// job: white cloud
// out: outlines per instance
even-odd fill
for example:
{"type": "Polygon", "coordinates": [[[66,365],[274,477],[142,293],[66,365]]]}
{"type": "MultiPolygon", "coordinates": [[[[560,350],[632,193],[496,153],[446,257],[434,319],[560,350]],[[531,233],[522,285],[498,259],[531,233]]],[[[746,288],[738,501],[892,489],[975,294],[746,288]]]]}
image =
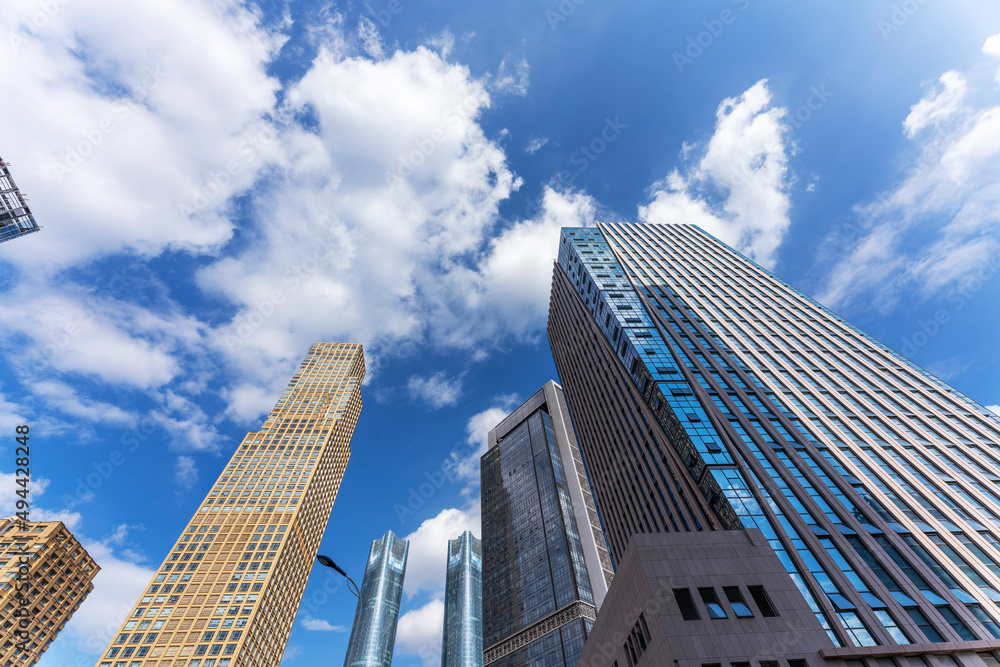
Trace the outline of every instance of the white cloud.
{"type": "Polygon", "coordinates": [[[998,416],[1000,416],[1000,405],[988,405],[990,406],[985,406],[987,410],[989,410],[998,416]]]}
{"type": "Polygon", "coordinates": [[[26,415],[30,414],[26,408],[9,400],[3,393],[0,393],[0,427],[4,432],[11,433],[17,425],[31,424],[26,415]]]}
{"type": "Polygon", "coordinates": [[[253,406],[267,406],[242,385],[257,385],[277,394],[289,368],[311,341],[330,338],[363,342],[369,355],[424,339],[431,320],[440,315],[442,332],[462,313],[452,313],[470,270],[465,265],[477,252],[494,225],[498,206],[520,183],[506,167],[503,150],[486,138],[475,117],[491,102],[482,83],[470,77],[467,68],[445,61],[439,54],[423,47],[411,52],[398,51],[383,60],[339,56],[324,48],[307,74],[287,92],[289,112],[310,109],[319,123],[316,133],[292,126],[277,138],[286,155],[280,176],[259,195],[256,223],[260,227],[257,241],[236,257],[223,258],[200,273],[199,282],[210,293],[222,296],[239,307],[237,317],[214,333],[214,347],[221,349],[235,365],[251,372],[237,387],[241,411],[247,415],[253,406]]]}
{"type": "Polygon", "coordinates": [[[441,33],[426,40],[426,44],[439,52],[442,58],[447,59],[453,50],[455,43],[455,37],[448,29],[444,29],[441,33]]]}
{"type": "Polygon", "coordinates": [[[455,404],[461,396],[462,382],[461,376],[449,379],[443,370],[426,378],[415,376],[411,376],[408,381],[407,388],[412,398],[422,400],[428,403],[432,408],[436,409],[455,404]]]}
{"type": "Polygon", "coordinates": [[[314,618],[310,616],[307,616],[302,619],[302,625],[306,630],[315,631],[335,632],[340,633],[345,632],[346,628],[343,626],[330,624],[328,621],[314,618]]]}
{"type": "Polygon", "coordinates": [[[210,184],[220,172],[228,182],[220,188],[225,195],[248,187],[263,160],[249,158],[249,140],[258,138],[261,119],[273,106],[278,83],[264,71],[285,37],[260,23],[255,13],[235,3],[224,4],[184,0],[167,5],[113,0],[59,4],[56,15],[36,30],[30,20],[40,12],[35,0],[11,0],[0,5],[0,32],[10,47],[0,74],[0,90],[18,90],[19,105],[4,105],[0,125],[20,129],[6,138],[3,157],[16,163],[18,184],[32,197],[32,209],[44,229],[44,239],[23,244],[7,259],[34,272],[46,272],[122,250],[152,257],[166,248],[203,252],[217,248],[231,237],[232,223],[224,216],[225,197],[212,197],[210,184]],[[228,160],[238,163],[238,173],[226,175],[228,160]],[[203,207],[195,203],[197,191],[207,196],[203,207]],[[192,206],[186,213],[177,207],[185,202],[192,206]]]}
{"type": "Polygon", "coordinates": [[[82,397],[69,385],[61,382],[53,381],[42,381],[33,383],[32,388],[34,395],[46,398],[49,405],[54,406],[66,413],[92,422],[116,424],[132,424],[135,420],[135,415],[129,413],[114,405],[82,397]]]}
{"type": "Polygon", "coordinates": [[[362,17],[359,21],[358,36],[364,50],[373,59],[378,60],[383,57],[383,46],[380,35],[376,26],[373,21],[366,17],[362,17]]]}
{"type": "Polygon", "coordinates": [[[511,333],[520,337],[528,337],[543,328],[547,316],[550,288],[560,229],[567,226],[594,226],[599,207],[593,198],[580,192],[560,192],[547,187],[544,192],[541,209],[536,217],[515,223],[494,239],[480,264],[479,274],[474,278],[475,290],[465,290],[468,311],[464,320],[451,322],[451,333],[442,331],[455,344],[511,333]]]}
{"type": "Polygon", "coordinates": [[[948,71],[940,77],[940,81],[943,85],[943,90],[936,94],[932,92],[925,97],[912,107],[910,113],[903,122],[904,130],[907,137],[911,138],[930,125],[940,123],[958,112],[967,92],[967,83],[960,73],[953,71],[948,71]]]}
{"type": "MultiPolygon", "coordinates": [[[[787,111],[783,108],[771,106],[771,94],[766,80],[761,80],[738,97],[724,99],[718,109],[715,131],[697,164],[686,173],[674,169],[664,180],[653,185],[650,204],[639,207],[639,218],[645,222],[663,224],[695,224],[767,267],[774,267],[777,249],[789,225],[789,211],[788,128],[782,121],[787,111]]],[[[690,156],[695,148],[685,142],[681,155],[690,156]]]]}
{"type": "Polygon", "coordinates": [[[529,84],[529,75],[530,67],[526,59],[523,57],[512,66],[508,66],[508,61],[505,57],[499,66],[496,76],[490,83],[490,89],[499,94],[508,93],[523,97],[527,95],[529,84]]]}
{"type": "MultiPolygon", "coordinates": [[[[961,103],[964,98],[998,98],[994,82],[970,78],[970,74],[947,72],[941,79],[945,88],[939,93],[931,93],[915,105],[903,123],[905,134],[914,141],[914,156],[895,186],[854,208],[857,221],[852,236],[831,238],[831,246],[848,250],[833,264],[821,301],[833,307],[852,300],[863,300],[885,311],[894,307],[902,293],[931,295],[947,290],[968,290],[996,269],[990,269],[1000,258],[1000,187],[993,176],[1000,171],[1000,104],[975,106],[961,103]],[[920,132],[932,126],[935,132],[920,132]]],[[[990,52],[992,40],[983,49],[990,52]]]]}
{"type": "Polygon", "coordinates": [[[443,510],[436,516],[421,523],[417,530],[404,538],[410,541],[404,587],[404,591],[408,598],[421,591],[429,591],[433,593],[444,593],[447,553],[447,541],[458,537],[467,529],[477,536],[481,535],[480,524],[480,509],[478,499],[461,509],[453,508],[443,510]]]}
{"type": "Polygon", "coordinates": [[[525,146],[525,154],[532,155],[550,142],[549,137],[532,137],[525,146]]]}
{"type": "MultiPolygon", "coordinates": [[[[214,427],[204,413],[168,406],[184,401],[196,406],[205,382],[177,386],[192,365],[226,366],[234,373],[223,392],[231,418],[252,420],[270,407],[305,348],[314,340],[337,339],[364,342],[372,373],[380,355],[422,345],[469,350],[476,359],[510,339],[534,341],[544,324],[553,257],[560,225],[593,224],[597,206],[583,194],[547,192],[538,216],[503,224],[497,206],[521,185],[497,140],[487,138],[477,119],[492,104],[489,91],[524,94],[529,70],[526,60],[505,60],[496,75],[476,79],[465,66],[448,60],[454,39],[444,34],[433,39],[439,53],[423,46],[387,55],[374,24],[361,20],[357,34],[346,37],[343,17],[327,7],[320,11],[319,53],[304,76],[284,91],[282,107],[275,108],[279,83],[265,71],[285,38],[289,20],[270,25],[235,3],[225,11],[187,0],[167,11],[159,5],[99,0],[85,9],[68,3],[40,34],[25,39],[10,67],[0,72],[0,87],[19,90],[24,104],[0,108],[0,124],[24,128],[3,155],[19,164],[18,183],[36,197],[35,213],[46,226],[44,244],[28,238],[12,260],[32,269],[31,275],[0,296],[0,331],[9,340],[26,340],[19,369],[30,384],[44,371],[52,405],[77,416],[126,420],[114,407],[58,393],[59,373],[139,389],[164,406],[153,414],[179,447],[210,450],[219,447],[214,427]],[[51,277],[60,269],[84,267],[107,254],[132,255],[137,263],[173,251],[215,255],[194,278],[206,295],[236,309],[233,319],[210,325],[183,311],[164,288],[156,300],[139,300],[129,286],[87,288],[51,277]],[[106,131],[78,167],[57,175],[52,166],[120,104],[128,111],[106,131]],[[251,191],[251,218],[235,253],[224,246],[234,231],[230,195],[251,191]],[[296,121],[302,114],[316,121],[307,127],[296,121]],[[77,45],[91,44],[84,58],[77,45]],[[198,48],[179,48],[188,39],[198,48]]],[[[0,33],[19,30],[32,0],[17,0],[0,7],[0,33]]]]}
{"type": "Polygon", "coordinates": [[[287,644],[284,652],[282,655],[280,664],[284,664],[285,661],[290,661],[303,653],[302,649],[299,645],[287,644]]]}
{"type": "Polygon", "coordinates": [[[421,657],[425,667],[435,667],[441,664],[441,652],[444,617],[444,604],[442,599],[435,599],[420,608],[408,611],[399,619],[396,635],[396,651],[403,655],[413,655],[421,657]]]}
{"type": "Polygon", "coordinates": [[[116,537],[123,531],[119,530],[104,542],[83,540],[83,546],[101,568],[93,581],[94,589],[71,619],[64,630],[60,643],[68,643],[71,639],[79,652],[98,656],[106,647],[131,609],[132,605],[152,579],[155,571],[136,563],[134,555],[124,558],[113,550],[111,545],[116,543],[116,537]]]}
{"type": "Polygon", "coordinates": [[[466,425],[466,442],[468,448],[458,452],[453,452],[445,465],[449,473],[467,482],[471,482],[473,486],[478,486],[480,474],[480,458],[486,453],[488,446],[488,433],[507,416],[512,408],[517,405],[518,399],[516,394],[498,397],[498,404],[476,414],[469,418],[466,425]]]}
{"type": "Polygon", "coordinates": [[[126,524],[123,523],[116,527],[115,531],[105,539],[105,543],[110,544],[123,544],[127,538],[130,527],[126,524]]]}
{"type": "Polygon", "coordinates": [[[188,489],[192,488],[194,484],[198,479],[198,471],[194,459],[188,456],[177,456],[175,476],[175,481],[181,486],[188,489]]]}
{"type": "MultiPolygon", "coordinates": [[[[24,283],[0,296],[0,326],[9,336],[22,335],[33,341],[23,351],[21,363],[34,371],[50,367],[61,372],[89,375],[109,382],[147,389],[167,383],[177,375],[179,368],[171,353],[177,344],[197,338],[198,325],[185,317],[176,318],[167,313],[155,315],[143,308],[111,298],[96,299],[76,288],[49,288],[43,285],[24,283]]],[[[78,416],[96,408],[73,400],[64,393],[59,406],[78,416]]]]}
{"type": "MultiPolygon", "coordinates": [[[[983,52],[1000,59],[1000,34],[989,37],[984,44],[983,48],[983,52]]],[[[998,68],[996,72],[996,82],[1000,84],[1000,68],[998,68]]]]}
{"type": "MultiPolygon", "coordinates": [[[[38,505],[38,499],[44,494],[50,483],[49,478],[35,477],[28,480],[31,501],[30,518],[35,521],[62,521],[71,531],[77,527],[81,519],[80,513],[66,510],[50,510],[38,505]]],[[[20,499],[13,491],[22,488],[18,481],[25,478],[13,473],[6,473],[0,472],[0,484],[3,484],[2,488],[10,491],[0,496],[0,517],[15,517],[17,510],[16,501],[20,499]]]]}

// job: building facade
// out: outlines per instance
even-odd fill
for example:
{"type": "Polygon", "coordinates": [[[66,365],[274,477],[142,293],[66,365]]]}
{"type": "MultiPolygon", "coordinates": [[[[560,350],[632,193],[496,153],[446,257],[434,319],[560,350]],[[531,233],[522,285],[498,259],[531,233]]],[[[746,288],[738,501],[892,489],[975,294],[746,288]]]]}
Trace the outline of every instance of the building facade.
{"type": "Polygon", "coordinates": [[[39,228],[23,196],[18,189],[10,173],[7,163],[0,157],[0,243],[33,232],[38,232],[39,228]]]}
{"type": "Polygon", "coordinates": [[[0,520],[0,639],[0,665],[34,666],[94,587],[92,581],[100,568],[61,521],[37,521],[24,524],[14,517],[0,520]]]}
{"type": "Polygon", "coordinates": [[[99,660],[98,667],[275,667],[279,664],[350,455],[350,441],[362,407],[360,387],[365,371],[362,347],[355,344],[317,343],[312,346],[260,430],[245,437],[99,660]]]}
{"type": "Polygon", "coordinates": [[[612,566],[561,387],[550,381],[488,433],[488,452],[481,458],[484,664],[500,667],[519,667],[523,665],[575,665],[612,576],[612,566]]]}
{"type": "MultiPolygon", "coordinates": [[[[719,530],[760,531],[826,637],[826,647],[805,652],[803,643],[785,652],[796,665],[865,658],[892,664],[937,652],[964,666],[995,664],[1000,631],[1000,419],[700,229],[686,225],[599,224],[596,228],[563,229],[553,281],[548,330],[552,350],[574,419],[613,557],[621,562],[638,535],[666,534],[719,530]]],[[[694,635],[708,631],[683,618],[686,605],[690,616],[750,623],[760,614],[740,619],[752,581],[741,578],[705,548],[689,575],[708,576],[734,592],[731,600],[707,583],[696,591],[680,586],[665,595],[670,601],[658,607],[663,624],[647,624],[654,635],[668,633],[679,618],[694,635]]],[[[593,636],[631,636],[633,619],[608,617],[593,636]]],[[[732,664],[754,662],[759,653],[730,653],[732,664]]],[[[697,654],[674,653],[680,664],[696,664],[697,654]]]]}
{"type": "Polygon", "coordinates": [[[482,542],[473,536],[471,532],[465,531],[460,537],[448,542],[448,550],[442,654],[442,667],[483,667],[482,583],[482,542]]]}
{"type": "Polygon", "coordinates": [[[345,667],[391,667],[409,545],[408,541],[399,538],[389,530],[382,538],[373,541],[367,563],[344,663],[345,667]]]}

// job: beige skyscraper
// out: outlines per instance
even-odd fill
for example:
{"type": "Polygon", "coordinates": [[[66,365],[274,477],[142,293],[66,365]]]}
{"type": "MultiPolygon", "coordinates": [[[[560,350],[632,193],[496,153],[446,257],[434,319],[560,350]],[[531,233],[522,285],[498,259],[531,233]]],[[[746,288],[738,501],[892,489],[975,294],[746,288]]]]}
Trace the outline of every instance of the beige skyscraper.
{"type": "Polygon", "coordinates": [[[101,667],[275,667],[279,664],[350,455],[350,441],[362,407],[360,386],[365,370],[361,344],[315,343],[259,431],[247,435],[97,664],[101,667]]]}
{"type": "Polygon", "coordinates": [[[27,667],[36,663],[94,587],[92,581],[100,568],[61,521],[30,521],[24,526],[15,518],[0,519],[0,643],[0,664],[27,667]],[[28,604],[24,605],[18,596],[27,597],[28,604]],[[18,576],[21,567],[26,565],[27,571],[18,576]]]}

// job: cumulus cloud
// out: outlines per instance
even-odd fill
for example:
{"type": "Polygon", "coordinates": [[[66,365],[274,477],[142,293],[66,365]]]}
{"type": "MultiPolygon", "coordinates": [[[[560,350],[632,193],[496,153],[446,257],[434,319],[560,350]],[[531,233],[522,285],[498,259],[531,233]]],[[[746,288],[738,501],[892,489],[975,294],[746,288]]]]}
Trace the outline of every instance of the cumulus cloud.
{"type": "Polygon", "coordinates": [[[495,77],[490,83],[491,90],[497,93],[507,93],[523,97],[527,95],[529,84],[529,75],[530,67],[526,59],[523,57],[512,65],[508,64],[508,58],[502,60],[495,77]]]}
{"type": "Polygon", "coordinates": [[[410,377],[407,384],[407,389],[412,398],[422,400],[429,404],[432,408],[436,409],[455,404],[461,396],[462,382],[462,377],[449,378],[443,370],[426,378],[417,376],[410,377]]]}
{"type": "MultiPolygon", "coordinates": [[[[982,50],[989,55],[993,56],[998,59],[1000,59],[1000,34],[989,37],[986,41],[982,50]]],[[[998,68],[996,72],[996,82],[1000,84],[1000,68],[998,68]]]]}
{"type": "Polygon", "coordinates": [[[444,617],[444,604],[442,599],[435,599],[421,607],[407,612],[399,619],[396,635],[396,651],[403,655],[412,655],[421,657],[425,667],[435,667],[441,663],[441,651],[444,617]]]}
{"type": "Polygon", "coordinates": [[[69,385],[58,381],[41,381],[33,384],[33,390],[36,396],[45,397],[50,405],[57,407],[67,414],[93,422],[116,424],[129,424],[135,421],[135,416],[112,404],[94,400],[83,397],[69,385]]]}
{"type": "Polygon", "coordinates": [[[155,571],[137,563],[134,556],[125,557],[113,549],[113,540],[100,541],[84,541],[83,546],[101,568],[94,580],[94,589],[68,623],[64,632],[82,652],[99,655],[108,644],[131,609],[132,605],[152,579],[155,571]]]}
{"type": "MultiPolygon", "coordinates": [[[[50,483],[49,478],[37,477],[29,478],[31,507],[30,514],[32,521],[61,521],[71,530],[75,529],[81,520],[81,513],[64,510],[53,511],[37,505],[38,499],[43,496],[50,483]]],[[[14,517],[17,511],[16,502],[20,498],[12,492],[22,487],[18,484],[19,479],[25,479],[15,473],[6,473],[0,472],[0,483],[4,484],[3,488],[11,491],[0,497],[0,516],[7,517],[14,517]]]]}
{"type": "Polygon", "coordinates": [[[368,56],[376,60],[383,58],[383,46],[380,33],[372,20],[366,17],[362,17],[359,22],[358,36],[362,44],[363,49],[368,56]]]}
{"type": "Polygon", "coordinates": [[[518,398],[516,394],[497,397],[493,406],[476,414],[469,418],[466,424],[466,443],[467,447],[460,451],[453,452],[445,466],[450,474],[474,486],[478,485],[480,474],[480,458],[486,453],[488,446],[488,433],[508,415],[512,408],[518,404],[518,398]]]}
{"type": "MultiPolygon", "coordinates": [[[[168,406],[197,405],[206,381],[187,387],[186,374],[192,366],[211,366],[210,379],[224,369],[233,373],[220,391],[234,420],[251,421],[270,407],[310,342],[331,338],[365,343],[370,369],[377,369],[379,356],[420,345],[465,350],[478,359],[507,340],[534,340],[544,325],[552,260],[560,226],[594,224],[595,202],[582,193],[546,191],[541,211],[532,218],[502,221],[497,209],[522,183],[509,169],[502,147],[484,133],[478,118],[492,105],[491,94],[525,94],[529,68],[526,59],[506,59],[496,74],[476,79],[465,65],[448,60],[454,39],[445,33],[410,51],[387,52],[375,25],[363,18],[352,34],[339,13],[324,7],[307,41],[319,51],[303,76],[285,88],[266,71],[288,33],[288,20],[269,25],[234,1],[210,5],[184,0],[167,12],[160,5],[101,0],[85,9],[69,3],[44,30],[27,29],[30,0],[17,0],[0,7],[0,32],[24,35],[11,66],[0,72],[0,87],[18,90],[24,104],[0,109],[0,123],[24,129],[5,147],[4,158],[18,161],[18,183],[36,197],[35,213],[46,226],[45,244],[26,241],[10,260],[33,271],[0,296],[0,330],[19,345],[20,371],[28,384],[41,377],[54,383],[76,376],[138,389],[163,406],[155,415],[180,447],[217,449],[213,423],[202,413],[168,406]],[[209,255],[193,278],[203,295],[221,305],[208,321],[185,311],[164,288],[139,300],[127,283],[93,288],[52,276],[64,269],[92,267],[95,260],[111,255],[139,262],[180,252],[209,255]],[[246,193],[238,215],[231,198],[246,193]],[[114,22],[92,21],[94,15],[115,15],[114,22]],[[241,242],[226,245],[237,231],[241,242]]],[[[128,415],[66,395],[53,383],[45,400],[68,414],[124,421],[128,415]]]]}
{"type": "Polygon", "coordinates": [[[190,489],[198,479],[198,471],[194,459],[188,456],[177,456],[175,476],[175,481],[184,488],[190,489]]]}
{"type": "Polygon", "coordinates": [[[348,629],[343,626],[330,624],[328,621],[314,618],[310,616],[306,616],[302,621],[302,625],[306,630],[315,631],[333,632],[342,633],[348,629]]]}
{"type": "Polygon", "coordinates": [[[1000,416],[1000,405],[988,405],[990,406],[985,406],[987,410],[989,410],[998,416],[1000,416]]]}
{"type": "Polygon", "coordinates": [[[525,146],[525,154],[532,155],[550,142],[549,137],[532,137],[525,146]]]}
{"type": "Polygon", "coordinates": [[[278,137],[287,157],[277,177],[259,193],[255,223],[259,228],[257,241],[238,254],[215,262],[198,274],[200,286],[238,306],[237,316],[214,332],[214,343],[238,366],[253,360],[255,373],[248,383],[277,391],[291,363],[311,341],[331,336],[365,343],[370,355],[388,346],[423,340],[437,315],[441,332],[462,315],[462,293],[477,273],[467,262],[475,258],[497,219],[497,205],[521,183],[507,168],[503,151],[485,135],[475,119],[491,102],[485,87],[462,66],[448,62],[431,49],[420,47],[376,61],[361,57],[346,57],[324,48],[304,77],[287,92],[287,113],[311,113],[316,127],[287,126],[278,137]]]}
{"type": "Polygon", "coordinates": [[[217,248],[232,235],[232,223],[221,213],[226,195],[250,186],[261,160],[247,161],[249,142],[275,103],[278,82],[264,70],[285,39],[279,32],[260,24],[258,16],[236,2],[210,3],[182,0],[169,6],[113,0],[59,4],[57,16],[37,28],[31,20],[39,11],[34,0],[12,0],[0,6],[0,29],[11,46],[0,74],[0,89],[18,91],[19,104],[3,107],[3,125],[20,129],[6,137],[3,157],[16,163],[18,183],[30,193],[35,216],[46,227],[44,243],[25,243],[7,260],[36,272],[49,271],[125,250],[151,258],[167,248],[204,252],[217,248]],[[226,172],[230,160],[241,166],[236,174],[226,172]]]}
{"type": "MultiPolygon", "coordinates": [[[[783,122],[787,110],[771,105],[772,96],[766,80],[761,80],[739,96],[723,100],[717,110],[715,131],[695,165],[687,170],[674,169],[665,179],[653,185],[650,204],[639,207],[639,218],[645,222],[661,224],[695,224],[769,268],[774,265],[778,248],[789,225],[790,187],[788,126],[783,122]]],[[[682,156],[689,157],[700,150],[693,144],[685,144],[682,156]]]]}
{"type": "MultiPolygon", "coordinates": [[[[821,300],[832,307],[860,298],[886,311],[894,307],[903,292],[929,295],[946,291],[971,291],[984,279],[996,272],[1000,254],[1000,189],[993,175],[1000,171],[1000,104],[969,103],[966,98],[997,99],[996,82],[952,71],[941,76],[942,89],[932,90],[914,105],[903,122],[904,134],[913,141],[913,157],[893,187],[854,207],[855,219],[848,228],[831,239],[833,247],[848,249],[833,264],[821,300]]],[[[986,42],[983,51],[995,55],[997,35],[986,42]]]]}
{"type": "Polygon", "coordinates": [[[15,426],[29,423],[26,417],[28,413],[27,409],[20,405],[10,400],[2,393],[0,393],[0,428],[9,433],[14,431],[15,426]]]}
{"type": "MultiPolygon", "coordinates": [[[[61,372],[86,375],[109,382],[145,389],[161,386],[171,381],[178,373],[178,365],[171,353],[178,344],[196,339],[198,325],[185,317],[173,318],[170,313],[154,314],[140,306],[112,298],[94,299],[85,290],[69,287],[63,288],[24,283],[0,296],[0,327],[10,336],[25,337],[32,342],[23,349],[21,358],[15,362],[26,370],[35,371],[51,368],[61,372]]],[[[64,400],[63,405],[72,412],[68,402],[64,400]]],[[[84,411],[77,405],[75,413],[84,411]]]]}
{"type": "Polygon", "coordinates": [[[583,227],[596,225],[599,206],[592,197],[582,192],[560,191],[547,187],[544,191],[540,211],[535,217],[519,221],[502,232],[491,242],[489,249],[481,261],[479,273],[475,278],[476,290],[468,294],[469,317],[463,322],[455,322],[452,337],[453,341],[473,340],[481,336],[497,336],[511,333],[520,337],[529,337],[543,327],[546,318],[554,259],[557,252],[560,228],[570,226],[583,227]]]}
{"type": "Polygon", "coordinates": [[[912,106],[909,114],[903,121],[904,131],[907,137],[912,138],[922,130],[931,125],[944,121],[959,111],[961,104],[967,94],[967,83],[965,79],[960,73],[953,71],[948,71],[939,78],[943,88],[939,93],[931,93],[912,106]]]}
{"type": "Polygon", "coordinates": [[[404,588],[404,592],[408,598],[422,591],[438,594],[444,594],[448,540],[455,539],[466,530],[470,530],[477,537],[481,535],[480,524],[480,509],[478,499],[463,508],[452,508],[443,510],[436,516],[423,522],[417,530],[404,537],[410,542],[404,588]]]}

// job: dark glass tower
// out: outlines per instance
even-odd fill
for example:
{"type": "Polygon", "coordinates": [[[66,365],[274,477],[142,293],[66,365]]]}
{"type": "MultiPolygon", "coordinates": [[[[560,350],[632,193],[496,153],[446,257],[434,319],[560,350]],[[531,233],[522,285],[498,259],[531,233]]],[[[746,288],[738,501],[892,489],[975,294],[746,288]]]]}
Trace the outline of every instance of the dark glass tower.
{"type": "Polygon", "coordinates": [[[442,656],[442,667],[483,667],[482,586],[482,550],[481,541],[473,536],[468,530],[459,537],[448,542],[448,552],[442,656]]]}
{"type": "Polygon", "coordinates": [[[0,242],[8,241],[22,235],[39,231],[39,227],[34,218],[22,195],[15,184],[6,163],[0,157],[0,242]]]}
{"type": "Polygon", "coordinates": [[[575,666],[611,576],[611,564],[560,387],[551,381],[489,433],[489,451],[481,458],[483,550],[483,612],[485,664],[506,667],[538,664],[575,666]]]}
{"type": "Polygon", "coordinates": [[[382,538],[373,541],[366,568],[344,663],[345,667],[391,667],[409,544],[406,540],[397,537],[389,530],[382,538]]]}
{"type": "MultiPolygon", "coordinates": [[[[575,422],[613,557],[618,561],[671,548],[670,533],[749,529],[747,540],[761,534],[815,619],[822,644],[786,649],[812,665],[835,659],[892,658],[950,651],[962,665],[998,664],[986,651],[1000,649],[1000,423],[990,412],[696,227],[685,225],[602,224],[595,228],[563,229],[552,289],[548,336],[575,422]]],[[[673,641],[671,659],[699,657],[715,663],[706,646],[727,646],[724,658],[760,657],[719,639],[730,621],[748,624],[782,610],[754,597],[761,587],[743,580],[724,585],[738,568],[721,565],[709,548],[690,561],[658,565],[678,581],[702,577],[696,592],[675,585],[658,607],[663,627],[647,623],[649,610],[628,620],[626,649],[640,655],[659,633],[712,634],[701,655],[684,655],[683,642],[673,641]]],[[[738,576],[774,581],[774,572],[744,572],[738,576]]],[[[695,536],[678,536],[673,542],[691,549],[695,536]]],[[[720,554],[730,550],[713,538],[720,554]]],[[[588,643],[586,659],[597,656],[588,643]]]]}

